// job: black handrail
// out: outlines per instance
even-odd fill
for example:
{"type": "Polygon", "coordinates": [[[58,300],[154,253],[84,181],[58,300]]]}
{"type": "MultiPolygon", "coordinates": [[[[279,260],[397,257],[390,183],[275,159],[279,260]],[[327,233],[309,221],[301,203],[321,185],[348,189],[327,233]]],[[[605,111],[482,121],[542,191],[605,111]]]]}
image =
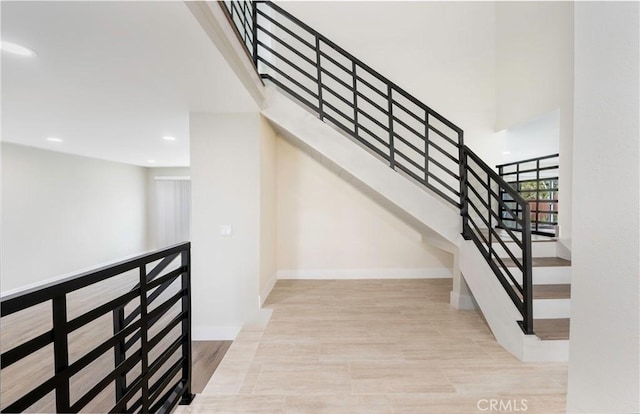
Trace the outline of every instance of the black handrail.
{"type": "MultiPolygon", "coordinates": [[[[531,228],[532,234],[548,236],[557,236],[555,227],[558,223],[557,219],[559,212],[558,204],[559,180],[558,174],[559,168],[559,153],[497,165],[499,175],[524,198],[528,201],[531,207],[531,228]]],[[[503,201],[518,213],[519,204],[513,202],[509,194],[501,189],[500,195],[503,201]]],[[[503,228],[510,228],[514,230],[519,230],[511,219],[501,210],[504,222],[503,228]]]]}
{"type": "MultiPolygon", "coordinates": [[[[397,84],[379,73],[344,49],[271,1],[225,1],[223,9],[230,15],[240,8],[233,3],[249,4],[252,9],[252,28],[238,19],[233,20],[237,31],[252,58],[262,79],[267,80],[314,112],[320,119],[361,144],[391,167],[460,209],[463,223],[463,237],[473,240],[480,246],[476,219],[472,197],[479,188],[467,187],[472,175],[477,172],[467,166],[468,161],[478,158],[464,145],[463,130],[407,92],[397,84]]],[[[533,334],[530,289],[526,287],[531,284],[530,238],[525,231],[517,244],[521,249],[519,256],[509,252],[518,269],[522,269],[522,280],[514,285],[502,283],[523,317],[522,327],[527,334],[533,334]]],[[[490,242],[484,252],[488,263],[502,282],[507,274],[494,264],[495,252],[490,242]]],[[[496,240],[504,245],[516,236],[510,229],[503,234],[491,229],[489,241],[496,240]]],[[[492,170],[491,181],[500,190],[510,194],[513,190],[492,170]]],[[[491,216],[500,216],[489,203],[490,208],[484,212],[482,223],[491,223],[491,216]]],[[[530,217],[522,216],[523,225],[528,228],[530,217]]],[[[482,163],[481,170],[485,172],[486,164],[482,163]]]]}
{"type": "MultiPolygon", "coordinates": [[[[0,309],[2,319],[48,301],[52,302],[52,328],[47,332],[3,352],[0,357],[2,371],[48,345],[53,344],[54,375],[15,400],[7,403],[2,412],[23,412],[53,391],[55,395],[55,412],[79,412],[115,381],[115,402],[109,412],[170,412],[177,403],[189,404],[193,398],[191,391],[190,243],[186,242],[73,276],[51,283],[0,298],[0,309]],[[67,295],[71,293],[133,270],[139,270],[139,284],[129,291],[71,320],[67,311],[67,295]],[[112,312],[114,330],[111,337],[72,362],[69,357],[69,334],[112,312]],[[71,399],[70,378],[112,349],[115,354],[115,365],[113,370],[99,379],[96,384],[72,403],[71,399]],[[179,280],[179,290],[153,308],[148,307],[157,296],[157,288],[179,280]],[[135,300],[140,302],[133,319],[125,323],[124,310],[126,305],[135,300]],[[171,345],[154,360],[149,357],[152,350],[163,340],[172,340],[171,345]],[[180,304],[180,312],[169,321],[159,322],[175,304],[180,304]],[[140,347],[134,351],[125,345],[125,340],[131,336],[140,338],[140,347]],[[142,372],[127,385],[127,374],[133,372],[139,365],[142,372]],[[180,265],[170,272],[162,273],[174,259],[180,259],[180,265]],[[179,350],[180,358],[167,368],[163,365],[179,350]],[[171,339],[168,334],[177,326],[181,327],[179,336],[171,339]],[[152,327],[161,330],[151,338],[148,333],[152,327]],[[148,273],[146,266],[161,261],[148,273]],[[180,378],[173,380],[179,372],[180,378]]],[[[2,381],[11,381],[10,377],[2,381]]]]}

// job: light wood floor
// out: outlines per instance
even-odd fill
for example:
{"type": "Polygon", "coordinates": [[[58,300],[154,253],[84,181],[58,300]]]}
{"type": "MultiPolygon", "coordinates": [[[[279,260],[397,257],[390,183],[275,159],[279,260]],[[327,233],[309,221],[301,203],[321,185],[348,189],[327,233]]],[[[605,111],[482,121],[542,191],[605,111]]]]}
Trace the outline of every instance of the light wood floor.
{"type": "Polygon", "coordinates": [[[499,400],[513,408],[502,412],[523,411],[523,402],[527,407],[526,412],[547,414],[565,412],[567,368],[565,363],[522,363],[497,344],[477,311],[456,311],[448,304],[451,279],[425,280],[284,281],[278,281],[266,304],[273,312],[267,324],[251,324],[241,331],[206,387],[190,406],[178,407],[177,413],[223,412],[233,413],[481,413],[490,399],[499,400]]]}

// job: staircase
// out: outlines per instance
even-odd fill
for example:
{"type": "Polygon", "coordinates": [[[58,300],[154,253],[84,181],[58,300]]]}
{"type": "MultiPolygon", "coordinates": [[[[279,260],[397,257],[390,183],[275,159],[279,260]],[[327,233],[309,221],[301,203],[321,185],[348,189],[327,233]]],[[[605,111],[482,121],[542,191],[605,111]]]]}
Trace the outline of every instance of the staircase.
{"type": "Polygon", "coordinates": [[[530,204],[497,173],[463,143],[463,130],[360,60],[271,1],[221,2],[226,18],[235,26],[237,39],[244,46],[266,88],[260,88],[264,94],[262,114],[269,120],[278,133],[318,159],[341,176],[420,229],[431,244],[456,254],[461,272],[498,342],[519,358],[526,361],[563,360],[568,359],[568,336],[571,268],[569,261],[557,257],[560,250],[556,240],[536,236],[533,240],[530,204]]]}

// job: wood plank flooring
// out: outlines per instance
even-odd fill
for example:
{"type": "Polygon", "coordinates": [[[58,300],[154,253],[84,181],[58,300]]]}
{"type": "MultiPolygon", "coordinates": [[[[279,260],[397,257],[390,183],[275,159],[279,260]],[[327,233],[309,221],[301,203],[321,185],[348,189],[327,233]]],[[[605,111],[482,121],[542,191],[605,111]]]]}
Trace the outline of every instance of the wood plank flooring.
{"type": "Polygon", "coordinates": [[[177,413],[223,412],[228,413],[441,413],[479,413],[478,404],[482,399],[527,400],[528,413],[552,414],[565,412],[567,370],[566,363],[522,363],[497,344],[478,311],[457,311],[448,304],[452,279],[370,280],[278,281],[265,306],[272,311],[271,319],[262,324],[252,324],[243,328],[204,390],[191,405],[178,407],[177,413]]]}
{"type": "Polygon", "coordinates": [[[535,319],[533,323],[534,330],[537,336],[542,340],[569,340],[570,324],[570,318],[558,318],[556,319],[535,319]]]}

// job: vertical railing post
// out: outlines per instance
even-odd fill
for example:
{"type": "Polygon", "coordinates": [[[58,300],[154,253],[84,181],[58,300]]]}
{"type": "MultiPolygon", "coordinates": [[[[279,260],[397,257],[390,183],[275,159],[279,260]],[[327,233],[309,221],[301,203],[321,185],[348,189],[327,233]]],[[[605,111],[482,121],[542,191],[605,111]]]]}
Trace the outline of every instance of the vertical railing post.
{"type": "Polygon", "coordinates": [[[66,413],[70,412],[70,397],[68,369],[69,358],[68,351],[67,305],[66,300],[66,295],[64,293],[52,299],[53,339],[54,362],[55,384],[56,412],[61,413],[66,413]]]}
{"type": "Polygon", "coordinates": [[[253,48],[252,53],[253,63],[257,70],[258,67],[258,28],[257,19],[258,15],[257,13],[258,1],[251,1],[252,9],[252,44],[253,48]]]}
{"type": "Polygon", "coordinates": [[[428,183],[429,173],[429,120],[429,115],[428,111],[425,110],[425,145],[424,149],[425,155],[424,165],[425,171],[425,183],[428,183]]]}
{"type": "Polygon", "coordinates": [[[492,243],[493,238],[492,217],[491,210],[492,212],[492,199],[491,192],[492,194],[491,188],[492,182],[490,174],[487,174],[487,208],[488,242],[488,252],[489,256],[488,257],[490,262],[494,259],[492,258],[493,254],[492,243]]]}
{"type": "Polygon", "coordinates": [[[148,328],[149,324],[148,315],[147,282],[146,267],[144,264],[139,267],[139,283],[140,313],[141,324],[140,329],[140,333],[141,347],[140,345],[141,355],[142,389],[141,390],[142,412],[146,413],[150,411],[149,387],[149,377],[144,373],[148,372],[149,365],[148,344],[148,328]]]}
{"type": "Polygon", "coordinates": [[[523,207],[524,213],[524,224],[522,233],[523,245],[522,251],[523,257],[523,311],[523,329],[526,334],[533,334],[534,332],[533,328],[532,289],[532,254],[530,215],[530,207],[527,201],[523,207]]]}
{"type": "MultiPolygon", "coordinates": [[[[504,200],[506,192],[505,191],[502,187],[499,187],[499,193],[498,212],[500,219],[498,223],[499,227],[504,227],[503,217],[504,218],[505,217],[504,200]]],[[[504,167],[502,166],[498,166],[498,175],[502,178],[504,178],[504,167]]]]}
{"type": "Polygon", "coordinates": [[[318,102],[319,119],[322,120],[324,119],[323,103],[322,92],[321,69],[320,41],[319,36],[316,35],[315,38],[316,60],[317,75],[318,91],[318,98],[319,104],[318,102]]]}
{"type": "Polygon", "coordinates": [[[181,253],[181,264],[185,269],[181,276],[181,288],[183,292],[181,303],[182,307],[181,310],[184,315],[182,322],[182,356],[183,360],[182,367],[182,377],[181,381],[185,384],[185,391],[180,402],[181,405],[189,405],[195,397],[191,392],[192,361],[191,326],[191,288],[190,283],[191,269],[190,248],[188,248],[181,253]]]}
{"type": "Polygon", "coordinates": [[[393,113],[393,109],[392,88],[389,82],[387,89],[388,106],[389,122],[389,142],[390,158],[389,162],[392,169],[395,169],[395,149],[394,144],[393,113]]]}
{"type": "Polygon", "coordinates": [[[462,221],[462,235],[465,240],[471,240],[471,235],[468,223],[468,163],[467,154],[465,150],[463,132],[462,130],[458,131],[459,141],[459,165],[460,187],[460,201],[462,221]]]}
{"type": "Polygon", "coordinates": [[[356,63],[353,59],[352,63],[353,95],[353,100],[354,108],[353,106],[354,114],[354,133],[356,138],[360,137],[359,136],[358,119],[357,92],[357,88],[356,67],[356,63]]]}
{"type": "MultiPolygon", "coordinates": [[[[125,317],[124,306],[121,306],[113,310],[113,333],[115,337],[121,330],[125,328],[125,317]]],[[[123,337],[114,345],[114,365],[116,369],[126,358],[125,338],[123,337]]],[[[119,402],[125,394],[126,390],[126,373],[124,372],[117,376],[115,382],[115,388],[116,402],[119,402]]]]}

